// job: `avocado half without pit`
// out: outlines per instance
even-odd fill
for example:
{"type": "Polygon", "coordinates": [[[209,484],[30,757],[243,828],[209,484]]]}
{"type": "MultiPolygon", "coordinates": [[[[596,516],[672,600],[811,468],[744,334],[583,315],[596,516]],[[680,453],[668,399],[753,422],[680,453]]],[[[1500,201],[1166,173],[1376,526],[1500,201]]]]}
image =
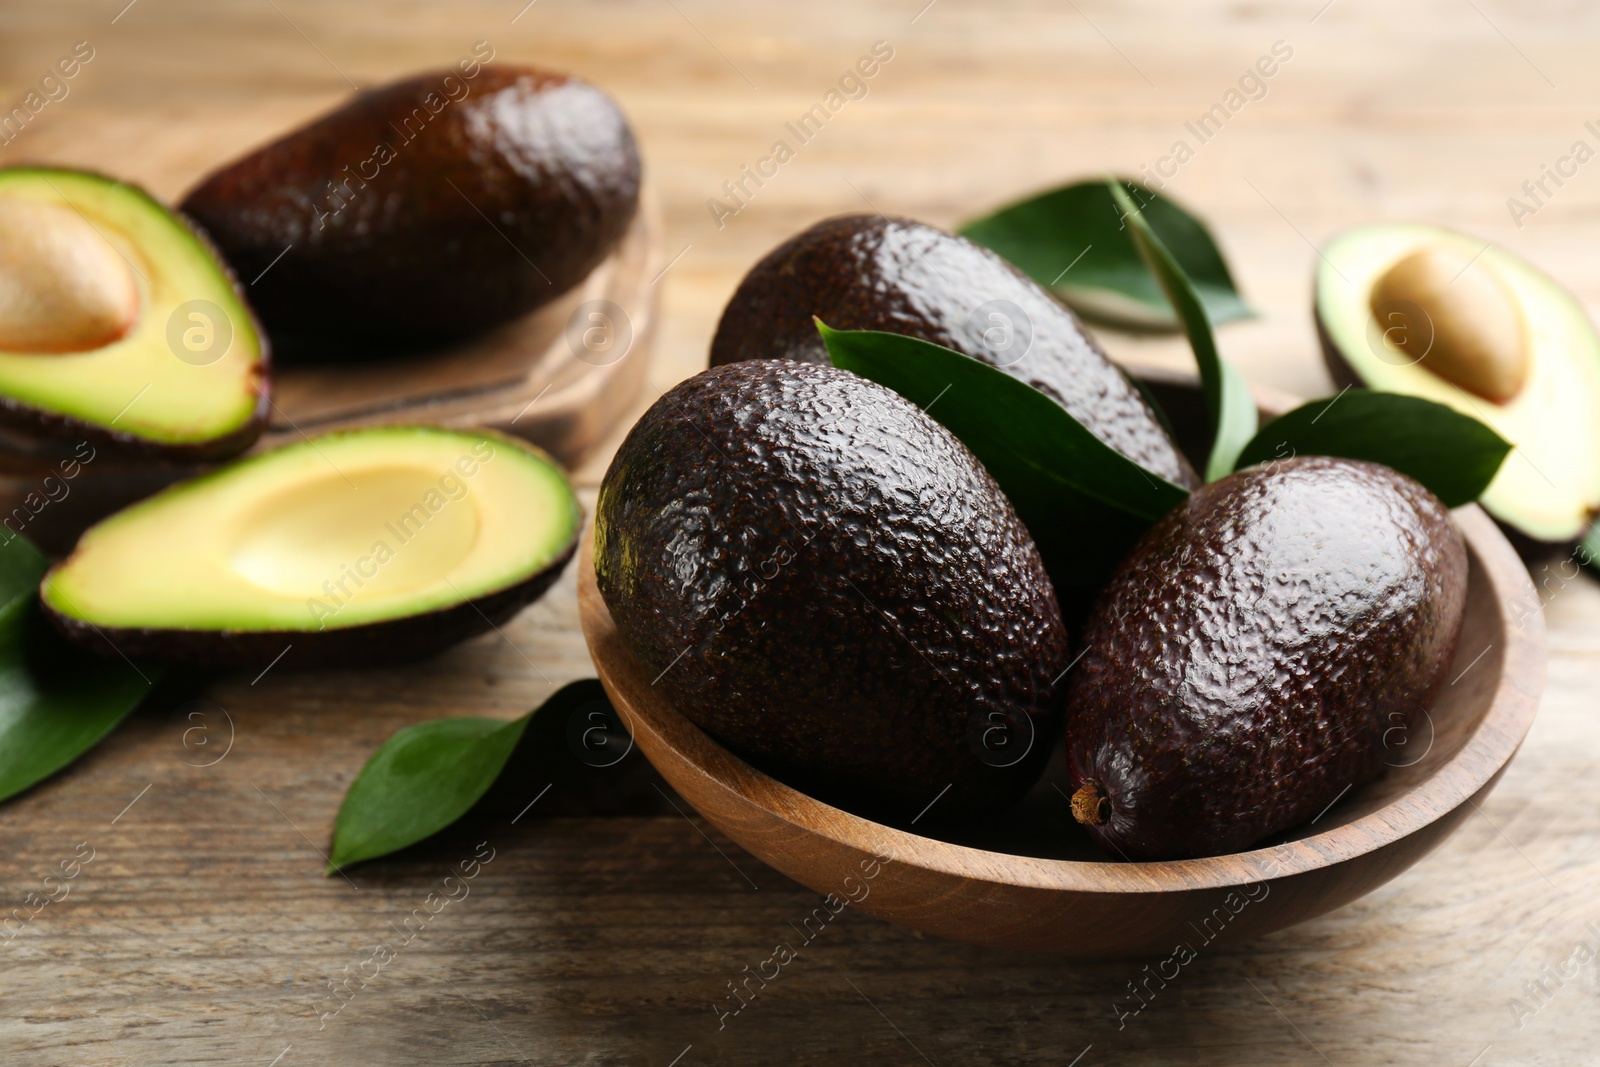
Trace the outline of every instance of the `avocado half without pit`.
{"type": "Polygon", "coordinates": [[[1325,248],[1315,282],[1316,317],[1326,361],[1337,382],[1432,399],[1485,422],[1516,446],[1480,500],[1528,555],[1573,543],[1584,535],[1600,508],[1600,337],[1577,301],[1548,276],[1512,253],[1482,240],[1433,226],[1384,224],[1348,231],[1325,248]]]}
{"type": "Polygon", "coordinates": [[[41,599],[50,618],[66,636],[104,655],[262,669],[281,654],[290,667],[362,664],[424,657],[504,622],[551,586],[575,550],[582,514],[568,481],[551,458],[530,444],[494,433],[418,427],[382,427],[331,433],[241,461],[165,490],[96,524],[41,582],[41,599]]]}
{"type": "Polygon", "coordinates": [[[201,235],[144,191],[113,179],[80,171],[37,168],[0,168],[0,422],[26,440],[89,440],[116,450],[180,460],[216,459],[243,451],[257,439],[269,411],[266,344],[231,275],[201,235]]]}
{"type": "Polygon", "coordinates": [[[341,356],[370,344],[381,351],[444,342],[487,330],[532,312],[579,284],[613,251],[635,218],[642,167],[633,134],[619,107],[599,89],[567,75],[526,67],[472,62],[455,69],[425,73],[360,93],[344,106],[209,175],[182,204],[246,276],[257,279],[251,296],[275,340],[334,340],[341,356]]]}

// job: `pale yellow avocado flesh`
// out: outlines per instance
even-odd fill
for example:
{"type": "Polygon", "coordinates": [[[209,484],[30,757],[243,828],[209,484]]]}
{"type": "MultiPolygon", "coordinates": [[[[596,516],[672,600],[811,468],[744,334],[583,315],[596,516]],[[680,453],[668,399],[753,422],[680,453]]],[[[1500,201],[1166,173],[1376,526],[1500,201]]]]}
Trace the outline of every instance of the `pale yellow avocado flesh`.
{"type": "Polygon", "coordinates": [[[64,170],[17,168],[0,170],[0,197],[32,199],[65,206],[83,217],[132,267],[140,305],[134,326],[117,341],[83,352],[0,352],[0,393],[41,411],[164,444],[191,444],[227,436],[250,423],[257,407],[262,348],[255,324],[211,250],[168,210],[137,189],[99,176],[64,170]],[[174,353],[173,337],[189,358],[174,353]],[[230,341],[218,357],[221,337],[230,341]]]}
{"type": "Polygon", "coordinates": [[[570,547],[579,527],[580,510],[569,484],[551,459],[530,446],[499,435],[401,426],[329,434],[242,461],[137,503],[88,530],[67,560],[46,578],[41,595],[54,611],[104,627],[234,631],[335,629],[422,614],[509,587],[544,570],[570,547]]]}
{"type": "Polygon", "coordinates": [[[1385,224],[1345,232],[1324,250],[1316,281],[1317,317],[1342,357],[1369,389],[1413,395],[1441,403],[1488,424],[1515,446],[1481,499],[1482,505],[1500,520],[1543,542],[1567,542],[1583,536],[1600,507],[1600,339],[1582,307],[1554,280],[1503,249],[1460,233],[1424,225],[1385,224]],[[1427,245],[1449,248],[1474,263],[1469,269],[1492,269],[1515,296],[1527,332],[1528,374],[1518,394],[1498,404],[1457,387],[1382,341],[1381,331],[1374,331],[1369,303],[1373,286],[1391,266],[1408,255],[1427,245]]]}

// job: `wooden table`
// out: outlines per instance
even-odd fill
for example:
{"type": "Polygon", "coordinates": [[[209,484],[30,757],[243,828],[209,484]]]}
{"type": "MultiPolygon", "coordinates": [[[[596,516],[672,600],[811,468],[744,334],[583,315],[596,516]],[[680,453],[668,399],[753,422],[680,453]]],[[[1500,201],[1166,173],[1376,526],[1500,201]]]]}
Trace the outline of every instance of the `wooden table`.
{"type": "MultiPolygon", "coordinates": [[[[323,878],[321,857],[342,792],[372,749],[401,725],[446,714],[518,715],[564,681],[587,675],[571,575],[504,631],[427,663],[374,672],[222,677],[169,688],[73,770],[0,810],[0,904],[17,907],[59,861],[92,854],[70,892],[0,947],[0,1061],[11,1067],[64,1064],[843,1064],[1580,1064],[1600,1061],[1600,959],[1573,958],[1576,945],[1600,950],[1600,718],[1600,587],[1586,576],[1551,594],[1549,691],[1532,734],[1491,801],[1451,841],[1393,884],[1322,920],[1201,958],[1120,1030],[1113,1006],[1146,961],[1075,964],[942,942],[847,913],[721,1030],[712,1005],[814,906],[814,898],[671,807],[637,764],[559,782],[513,825],[512,820],[557,774],[521,766],[498,802],[424,847],[340,877],[323,878]],[[452,866],[490,851],[467,896],[428,912],[452,866]],[[409,942],[383,967],[369,962],[415,916],[409,942]],[[624,815],[580,815],[604,801],[624,815]]],[[[612,90],[633,118],[666,210],[669,258],[654,394],[702,366],[718,312],[746,266],[783,237],[826,213],[879,209],[945,223],[1064,177],[1151,165],[1278,40],[1294,57],[1173,178],[1168,189],[1211,218],[1262,318],[1224,331],[1224,349],[1254,380],[1309,394],[1325,390],[1307,306],[1315,244],[1343,226],[1380,218],[1428,218],[1498,239],[1554,272],[1592,305],[1600,300],[1600,168],[1583,169],[1518,228],[1505,201],[1588,132],[1599,80],[1600,17],[1573,4],[1531,12],[1502,0],[1375,5],[1368,0],[1114,5],[1105,0],[1002,4],[949,0],[831,0],[783,7],[714,0],[352,5],[285,0],[101,0],[8,7],[0,16],[0,105],[10,108],[79,39],[95,58],[0,154],[110,169],[173,197],[209,167],[340,100],[350,88],[452,60],[487,39],[501,59],[569,68],[612,90]],[[894,60],[721,229],[706,205],[880,39],[894,60]]],[[[1181,364],[1182,343],[1111,338],[1120,355],[1181,364]]],[[[602,455],[576,475],[591,490],[605,466],[602,455]]]]}

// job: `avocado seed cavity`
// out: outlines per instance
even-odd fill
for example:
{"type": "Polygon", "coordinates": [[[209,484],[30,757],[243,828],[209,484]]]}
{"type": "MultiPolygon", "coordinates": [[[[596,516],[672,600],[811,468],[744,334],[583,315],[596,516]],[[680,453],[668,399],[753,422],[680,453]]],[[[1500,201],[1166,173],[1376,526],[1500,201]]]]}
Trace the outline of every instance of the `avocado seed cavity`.
{"type": "Polygon", "coordinates": [[[1463,259],[1459,254],[1436,247],[1425,247],[1404,256],[1379,277],[1371,292],[1370,306],[1385,342],[1412,362],[1416,362],[1456,386],[1494,402],[1503,404],[1517,395],[1528,376],[1529,354],[1523,319],[1513,294],[1488,263],[1463,259]]]}

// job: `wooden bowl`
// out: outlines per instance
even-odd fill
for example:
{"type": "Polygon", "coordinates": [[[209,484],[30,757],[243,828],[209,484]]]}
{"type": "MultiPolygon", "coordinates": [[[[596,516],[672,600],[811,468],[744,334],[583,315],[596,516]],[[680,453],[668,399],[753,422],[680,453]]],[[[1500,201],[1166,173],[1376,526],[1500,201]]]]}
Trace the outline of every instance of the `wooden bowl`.
{"type": "MultiPolygon", "coordinates": [[[[596,586],[591,543],[580,555],[580,612],[584,633],[601,681],[641,749],[664,778],[711,823],[753,855],[800,883],[874,915],[940,936],[990,945],[1082,956],[1167,955],[1245,939],[1291,926],[1353,901],[1404,871],[1442,841],[1491,791],[1531,725],[1543,687],[1546,635],[1525,567],[1490,518],[1475,505],[1454,512],[1470,553],[1467,614],[1450,683],[1406,742],[1413,746],[1381,778],[1341,798],[1317,819],[1249,852],[1173,862],[1109,862],[1070,819],[1061,754],[1027,801],[988,830],[945,841],[877,823],[818,801],[758,771],[709,737],[668,703],[622,640],[596,586]]],[[[1204,419],[1193,382],[1153,373],[1146,375],[1180,435],[1204,419]]],[[[1263,409],[1281,412],[1292,400],[1257,392],[1263,409]]]]}

